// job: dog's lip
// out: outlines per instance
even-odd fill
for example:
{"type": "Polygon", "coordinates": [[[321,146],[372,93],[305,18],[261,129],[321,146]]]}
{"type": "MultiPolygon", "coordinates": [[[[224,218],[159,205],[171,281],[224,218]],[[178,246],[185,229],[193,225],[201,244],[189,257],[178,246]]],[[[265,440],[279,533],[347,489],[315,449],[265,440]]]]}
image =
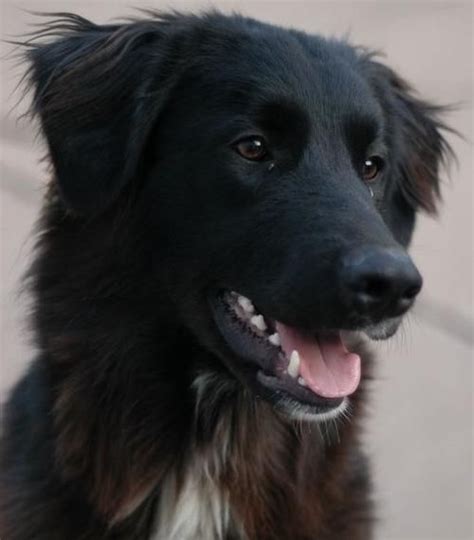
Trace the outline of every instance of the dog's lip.
{"type": "Polygon", "coordinates": [[[371,340],[376,341],[381,341],[386,340],[393,336],[396,332],[400,324],[402,317],[396,317],[387,319],[377,324],[368,325],[362,330],[367,337],[371,340]]]}
{"type": "Polygon", "coordinates": [[[403,317],[395,317],[378,322],[380,323],[370,324],[365,324],[350,330],[341,330],[341,336],[348,349],[357,348],[358,345],[362,343],[384,341],[390,339],[397,331],[403,317]]]}
{"type": "Polygon", "coordinates": [[[360,379],[360,358],[355,354],[348,352],[341,340],[339,331],[333,332],[322,331],[313,335],[269,318],[265,315],[260,314],[249,299],[235,292],[222,290],[211,295],[210,302],[215,322],[227,345],[240,359],[233,367],[238,370],[253,373],[253,377],[259,384],[280,394],[286,394],[302,403],[328,408],[340,406],[342,399],[355,391],[360,379]],[[296,348],[300,348],[300,354],[296,348]]]}
{"type": "Polygon", "coordinates": [[[325,412],[339,406],[345,398],[344,397],[334,398],[328,398],[320,396],[307,388],[302,386],[294,379],[286,375],[282,377],[277,377],[266,373],[262,370],[258,370],[256,376],[258,382],[267,389],[281,396],[288,394],[300,403],[313,407],[317,407],[318,412],[325,412]]]}

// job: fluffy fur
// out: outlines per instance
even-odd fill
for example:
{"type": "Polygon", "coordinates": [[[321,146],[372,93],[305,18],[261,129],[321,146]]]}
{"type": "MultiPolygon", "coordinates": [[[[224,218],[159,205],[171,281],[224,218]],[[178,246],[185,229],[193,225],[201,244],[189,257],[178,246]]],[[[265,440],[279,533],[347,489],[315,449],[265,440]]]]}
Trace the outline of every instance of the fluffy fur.
{"type": "Polygon", "coordinates": [[[371,241],[407,247],[419,207],[432,212],[439,194],[438,165],[448,151],[437,109],[416,97],[401,78],[363,49],[240,17],[217,14],[160,16],[149,13],[146,19],[100,26],[74,15],[60,14],[27,43],[28,83],[34,92],[33,113],[39,117],[54,172],[38,227],[36,256],[28,278],[34,302],[32,319],[38,354],[5,406],[0,471],[0,536],[11,540],[369,540],[373,522],[369,472],[359,444],[359,429],[371,360],[360,344],[357,348],[364,357],[362,385],[350,399],[346,416],[322,424],[283,414],[235,374],[228,350],[212,324],[206,299],[207,291],[222,283],[248,294],[277,318],[302,327],[324,324],[355,328],[359,322],[348,319],[335,294],[333,252],[371,241]],[[250,127],[249,114],[257,114],[260,128],[269,132],[279,153],[275,166],[256,169],[222,143],[250,127]],[[374,202],[355,171],[359,151],[375,135],[383,140],[387,162],[383,183],[374,187],[374,202]]]}

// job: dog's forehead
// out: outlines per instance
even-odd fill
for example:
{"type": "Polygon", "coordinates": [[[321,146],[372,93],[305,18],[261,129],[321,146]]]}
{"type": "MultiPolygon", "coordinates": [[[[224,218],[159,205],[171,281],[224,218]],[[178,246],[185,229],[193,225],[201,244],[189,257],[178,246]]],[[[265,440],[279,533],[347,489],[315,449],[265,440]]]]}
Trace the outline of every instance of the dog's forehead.
{"type": "Polygon", "coordinates": [[[333,118],[340,116],[356,117],[362,115],[376,118],[380,116],[379,106],[368,80],[364,75],[356,49],[343,42],[267,25],[257,24],[251,28],[228,34],[227,39],[214,40],[212,35],[200,64],[204,76],[209,78],[220,90],[224,97],[226,88],[230,89],[229,95],[232,100],[236,89],[245,94],[247,104],[257,101],[263,103],[289,101],[296,103],[309,114],[330,113],[333,118]]]}

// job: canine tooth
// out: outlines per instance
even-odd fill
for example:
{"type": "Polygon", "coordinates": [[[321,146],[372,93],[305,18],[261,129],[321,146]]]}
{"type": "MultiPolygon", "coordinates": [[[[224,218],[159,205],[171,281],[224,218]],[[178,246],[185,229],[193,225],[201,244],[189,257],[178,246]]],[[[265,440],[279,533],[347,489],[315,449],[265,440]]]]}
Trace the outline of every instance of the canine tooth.
{"type": "Polygon", "coordinates": [[[268,340],[271,341],[269,342],[276,346],[280,346],[281,343],[279,334],[277,333],[279,332],[276,332],[270,336],[269,336],[268,340]]]}
{"type": "Polygon", "coordinates": [[[290,357],[289,363],[287,369],[289,375],[293,378],[297,378],[299,373],[300,360],[300,356],[297,350],[293,350],[290,357]]]}
{"type": "Polygon", "coordinates": [[[297,381],[299,385],[303,386],[307,386],[307,384],[304,378],[302,377],[298,377],[297,381]]]}
{"type": "Polygon", "coordinates": [[[254,313],[255,309],[251,301],[247,298],[241,295],[239,295],[237,299],[237,301],[240,306],[245,312],[249,314],[254,313]]]}
{"type": "Polygon", "coordinates": [[[251,316],[250,322],[257,328],[262,331],[265,331],[267,328],[264,319],[262,315],[256,315],[252,317],[251,316]]]}

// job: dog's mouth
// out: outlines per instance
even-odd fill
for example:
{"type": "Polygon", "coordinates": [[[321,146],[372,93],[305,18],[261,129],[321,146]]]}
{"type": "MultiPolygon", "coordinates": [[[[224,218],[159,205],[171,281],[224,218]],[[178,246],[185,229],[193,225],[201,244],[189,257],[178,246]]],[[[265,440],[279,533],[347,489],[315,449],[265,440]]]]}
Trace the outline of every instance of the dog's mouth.
{"type": "Polygon", "coordinates": [[[343,342],[339,331],[321,331],[310,333],[285,324],[259,312],[251,300],[235,292],[226,291],[214,296],[211,301],[214,318],[221,334],[232,351],[243,361],[239,363],[238,369],[252,379],[262,393],[273,398],[290,401],[315,408],[322,413],[341,406],[344,399],[355,391],[359,385],[361,372],[361,361],[359,355],[348,351],[343,342]]]}

